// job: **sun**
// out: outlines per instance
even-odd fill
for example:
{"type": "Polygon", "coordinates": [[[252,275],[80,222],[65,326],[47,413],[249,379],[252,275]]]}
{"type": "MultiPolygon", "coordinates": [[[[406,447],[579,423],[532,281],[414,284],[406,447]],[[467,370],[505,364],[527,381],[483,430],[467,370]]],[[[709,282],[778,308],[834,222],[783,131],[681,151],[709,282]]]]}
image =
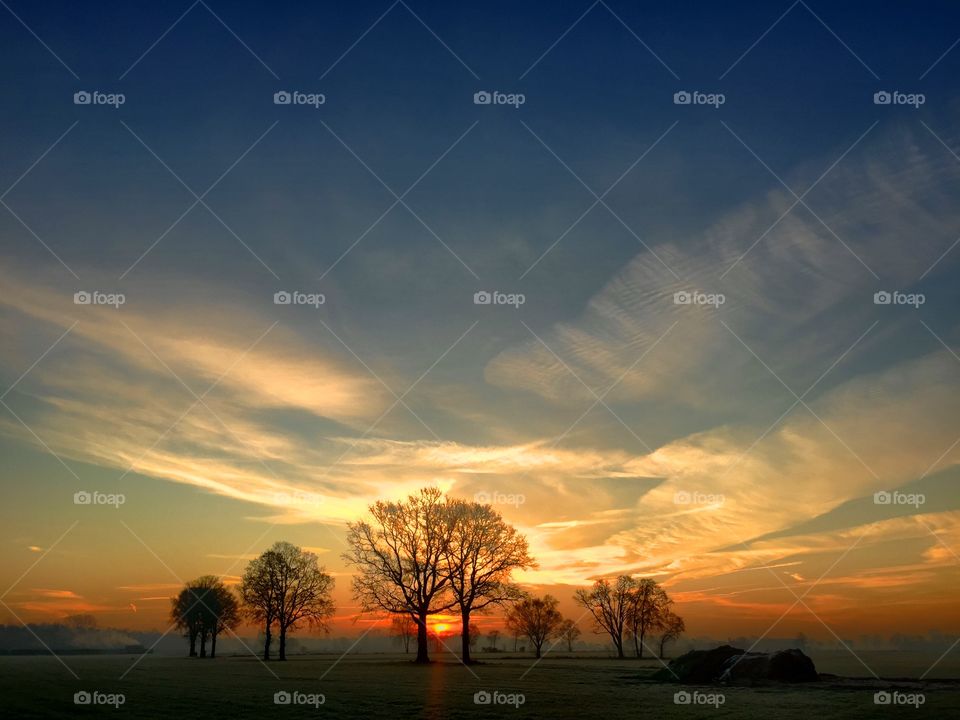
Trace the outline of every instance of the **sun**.
{"type": "Polygon", "coordinates": [[[440,634],[445,632],[449,630],[449,625],[445,623],[439,623],[433,626],[436,633],[440,634]]]}

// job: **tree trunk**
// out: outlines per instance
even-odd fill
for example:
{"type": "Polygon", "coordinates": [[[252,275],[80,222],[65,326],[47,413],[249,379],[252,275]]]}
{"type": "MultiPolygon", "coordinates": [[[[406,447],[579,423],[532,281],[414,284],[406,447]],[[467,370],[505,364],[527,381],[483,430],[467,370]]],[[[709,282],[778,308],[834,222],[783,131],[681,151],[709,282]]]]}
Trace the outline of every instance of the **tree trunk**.
{"type": "Polygon", "coordinates": [[[623,659],[624,655],[622,635],[618,636],[614,636],[613,640],[617,651],[617,655],[618,659],[623,659]]]}
{"type": "Polygon", "coordinates": [[[469,610],[462,610],[461,614],[462,622],[462,630],[461,634],[462,646],[462,662],[469,665],[472,661],[470,653],[470,638],[469,610]]]}
{"type": "Polygon", "coordinates": [[[189,640],[190,644],[189,657],[197,657],[196,645],[197,633],[191,630],[189,633],[189,640]]]}
{"type": "Polygon", "coordinates": [[[415,662],[420,663],[429,663],[427,625],[427,612],[422,612],[418,615],[417,628],[417,656],[415,662]]]}
{"type": "Polygon", "coordinates": [[[541,644],[535,643],[535,656],[538,660],[541,656],[541,644]]]}
{"type": "Polygon", "coordinates": [[[286,634],[287,628],[281,625],[280,628],[279,655],[279,660],[284,661],[286,660],[286,656],[285,652],[286,646],[286,634]]]}
{"type": "Polygon", "coordinates": [[[268,621],[265,627],[265,635],[264,652],[263,659],[268,662],[270,658],[271,634],[270,623],[268,621]]]}
{"type": "Polygon", "coordinates": [[[666,637],[661,637],[660,643],[659,646],[659,650],[658,657],[663,658],[665,641],[666,641],[666,637]]]}
{"type": "Polygon", "coordinates": [[[207,658],[206,649],[207,633],[205,632],[200,634],[200,658],[207,658]]]}
{"type": "Polygon", "coordinates": [[[211,648],[210,657],[211,659],[215,658],[216,648],[217,637],[217,633],[214,631],[211,635],[211,648]]]}
{"type": "Polygon", "coordinates": [[[639,638],[638,658],[642,658],[643,656],[645,630],[641,630],[639,638]]]}

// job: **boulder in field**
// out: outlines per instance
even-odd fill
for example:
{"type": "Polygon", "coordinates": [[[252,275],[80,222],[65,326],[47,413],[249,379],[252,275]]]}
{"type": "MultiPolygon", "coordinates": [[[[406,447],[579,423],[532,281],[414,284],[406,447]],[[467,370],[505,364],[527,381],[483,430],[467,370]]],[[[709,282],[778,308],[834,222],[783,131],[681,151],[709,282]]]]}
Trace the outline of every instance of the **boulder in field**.
{"type": "Polygon", "coordinates": [[[749,683],[757,681],[794,682],[808,682],[817,680],[818,676],[813,661],[799,649],[794,648],[770,653],[747,653],[741,656],[728,658],[718,679],[722,683],[749,683]]]}
{"type": "Polygon", "coordinates": [[[671,661],[667,668],[663,668],[653,675],[654,680],[690,683],[708,683],[716,681],[723,671],[725,664],[731,659],[744,654],[744,650],[727,645],[723,645],[709,650],[693,650],[671,661]]]}

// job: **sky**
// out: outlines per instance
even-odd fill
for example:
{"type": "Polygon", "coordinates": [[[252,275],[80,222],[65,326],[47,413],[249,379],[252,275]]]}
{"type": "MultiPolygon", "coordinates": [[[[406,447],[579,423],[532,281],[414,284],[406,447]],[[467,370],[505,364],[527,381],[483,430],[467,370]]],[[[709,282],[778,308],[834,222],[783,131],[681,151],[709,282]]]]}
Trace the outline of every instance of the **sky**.
{"type": "Polygon", "coordinates": [[[212,572],[235,582],[247,561],[281,538],[312,549],[337,580],[338,631],[358,632],[344,553],[345,522],[361,518],[368,504],[436,485],[456,496],[489,501],[527,535],[540,566],[516,576],[530,591],[554,593],[574,619],[573,591],[600,578],[628,572],[662,581],[695,636],[960,632],[954,603],[960,564],[960,374],[957,273],[960,268],[960,138],[957,130],[960,15],[952,4],[696,3],[353,3],[346,5],[285,3],[27,3],[10,0],[0,6],[0,138],[0,476],[3,622],[46,622],[89,611],[105,626],[164,630],[171,596],[186,579],[212,572]],[[76,504],[77,492],[123,495],[123,504],[76,504]],[[299,303],[276,304],[277,293],[298,294],[299,303]],[[478,291],[503,301],[477,305],[478,291]]]}

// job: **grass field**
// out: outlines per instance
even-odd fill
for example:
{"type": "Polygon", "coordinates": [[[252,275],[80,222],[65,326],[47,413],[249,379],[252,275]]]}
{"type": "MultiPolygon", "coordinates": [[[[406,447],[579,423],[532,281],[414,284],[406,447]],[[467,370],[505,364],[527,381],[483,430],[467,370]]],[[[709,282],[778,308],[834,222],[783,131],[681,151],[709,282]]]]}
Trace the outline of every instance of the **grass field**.
{"type": "Polygon", "coordinates": [[[447,659],[420,668],[399,656],[348,656],[338,662],[337,656],[317,655],[270,663],[271,671],[253,657],[228,657],[205,661],[148,656],[121,680],[136,656],[74,656],[63,658],[80,679],[76,680],[51,656],[0,657],[0,685],[4,717],[17,718],[109,716],[135,718],[292,717],[395,718],[580,718],[603,717],[694,718],[698,717],[824,720],[848,718],[960,717],[960,684],[942,680],[922,684],[845,679],[827,680],[813,685],[746,688],[711,687],[689,688],[654,683],[647,678],[660,666],[656,661],[548,657],[533,667],[531,658],[499,658],[468,668],[447,659]],[[895,687],[906,693],[924,692],[925,702],[920,708],[874,705],[873,693],[895,687]],[[122,693],[126,699],[120,708],[105,705],[75,706],[74,692],[122,693]],[[724,694],[723,705],[675,705],[673,693],[682,690],[724,694]],[[324,703],[318,707],[274,704],[274,694],[279,691],[324,695],[324,703]],[[523,705],[477,705],[473,695],[482,691],[524,695],[523,705]]]}

